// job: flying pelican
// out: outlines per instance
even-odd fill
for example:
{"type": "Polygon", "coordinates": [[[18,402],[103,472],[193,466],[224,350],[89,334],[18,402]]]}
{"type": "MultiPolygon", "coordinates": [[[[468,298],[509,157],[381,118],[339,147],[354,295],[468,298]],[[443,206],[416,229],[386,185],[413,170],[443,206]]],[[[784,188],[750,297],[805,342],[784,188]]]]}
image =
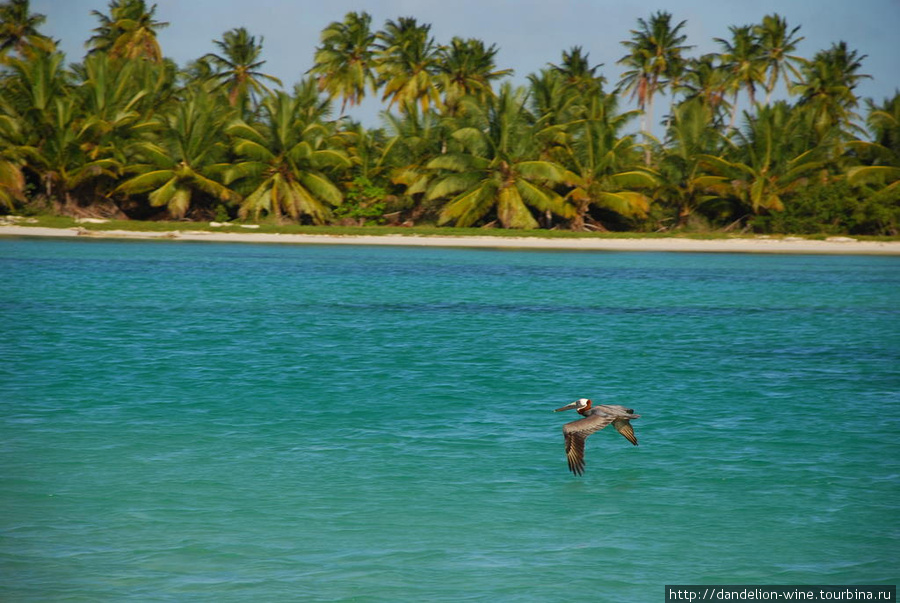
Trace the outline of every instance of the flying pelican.
{"type": "Polygon", "coordinates": [[[568,466],[574,475],[582,475],[585,467],[584,454],[584,447],[585,441],[588,436],[612,423],[616,430],[634,445],[639,445],[629,420],[639,418],[632,410],[619,405],[594,405],[590,399],[580,398],[574,402],[554,410],[556,412],[574,409],[585,418],[573,421],[564,425],[563,430],[568,466]]]}

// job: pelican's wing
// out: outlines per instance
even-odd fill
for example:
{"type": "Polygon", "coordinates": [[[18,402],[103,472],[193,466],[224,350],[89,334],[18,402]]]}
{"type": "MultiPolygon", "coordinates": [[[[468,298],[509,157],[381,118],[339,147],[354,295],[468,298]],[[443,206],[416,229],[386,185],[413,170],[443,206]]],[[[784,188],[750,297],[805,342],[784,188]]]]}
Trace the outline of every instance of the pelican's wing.
{"type": "Polygon", "coordinates": [[[593,433],[609,425],[615,418],[601,415],[593,415],[588,417],[565,424],[563,428],[568,465],[573,474],[580,475],[584,473],[584,443],[586,438],[593,433]]]}
{"type": "Polygon", "coordinates": [[[638,443],[632,427],[628,419],[617,419],[612,422],[615,429],[634,445],[638,445],[638,443]]]}

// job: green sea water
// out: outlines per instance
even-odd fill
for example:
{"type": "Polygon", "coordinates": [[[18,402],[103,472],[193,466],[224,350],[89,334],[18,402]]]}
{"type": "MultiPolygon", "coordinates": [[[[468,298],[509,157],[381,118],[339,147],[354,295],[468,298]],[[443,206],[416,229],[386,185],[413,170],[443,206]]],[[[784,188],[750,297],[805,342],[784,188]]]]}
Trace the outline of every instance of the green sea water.
{"type": "Polygon", "coordinates": [[[900,259],[891,257],[514,251],[459,249],[0,239],[0,601],[660,601],[665,584],[897,584],[900,550],[900,259]],[[579,417],[551,410],[582,396],[635,408],[638,448],[608,428],[587,439],[585,476],[575,478],[567,469],[560,426],[579,417]]]}

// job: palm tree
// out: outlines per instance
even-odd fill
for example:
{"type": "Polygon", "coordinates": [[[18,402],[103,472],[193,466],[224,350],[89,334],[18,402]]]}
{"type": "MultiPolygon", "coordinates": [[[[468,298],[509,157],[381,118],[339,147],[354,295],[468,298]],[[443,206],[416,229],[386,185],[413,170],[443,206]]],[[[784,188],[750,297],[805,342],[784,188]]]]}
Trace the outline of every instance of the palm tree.
{"type": "Polygon", "coordinates": [[[4,135],[14,135],[4,141],[7,164],[4,175],[6,194],[14,193],[18,184],[15,171],[16,163],[21,171],[27,170],[35,174],[41,185],[43,197],[54,204],[57,210],[67,213],[76,213],[76,190],[94,180],[103,177],[111,179],[118,175],[120,164],[112,158],[104,157],[93,159],[85,153],[86,141],[85,130],[80,127],[78,109],[75,98],[69,95],[58,95],[51,99],[43,113],[41,122],[33,125],[31,133],[4,128],[4,135]]]}
{"type": "Polygon", "coordinates": [[[382,183],[386,181],[391,166],[386,163],[386,156],[389,152],[387,138],[383,128],[367,128],[358,122],[351,122],[342,123],[336,138],[336,146],[343,151],[348,158],[352,166],[349,173],[355,178],[359,178],[374,182],[382,183]]]}
{"type": "Polygon", "coordinates": [[[105,156],[116,156],[120,161],[124,161],[124,145],[137,139],[142,131],[150,130],[152,126],[147,119],[149,112],[154,106],[156,99],[150,98],[152,89],[141,86],[143,71],[154,66],[142,61],[115,61],[105,54],[95,54],[87,57],[82,65],[78,67],[79,82],[75,89],[83,115],[81,127],[86,139],[83,147],[90,157],[94,159],[105,156]]]}
{"type": "Polygon", "coordinates": [[[316,119],[310,120],[304,97],[292,97],[280,91],[265,98],[261,105],[263,116],[263,123],[239,122],[229,127],[228,132],[234,139],[234,151],[244,160],[232,168],[229,179],[242,179],[248,192],[240,208],[240,214],[245,217],[252,213],[256,219],[264,212],[280,219],[284,213],[297,222],[304,216],[309,216],[315,224],[322,224],[331,217],[330,207],[340,205],[342,201],[341,192],[328,176],[327,169],[334,167],[349,167],[350,162],[344,153],[328,145],[328,128],[316,119]]]}
{"type": "Polygon", "coordinates": [[[367,87],[374,92],[376,85],[374,70],[374,45],[376,37],[371,28],[371,16],[367,13],[348,12],[342,22],[333,22],[321,32],[321,44],[316,49],[314,57],[314,65],[308,72],[318,77],[320,90],[327,91],[331,100],[338,96],[342,96],[341,115],[345,111],[347,104],[351,106],[358,105],[365,96],[367,87]]]}
{"type": "MultiPolygon", "coordinates": [[[[633,99],[637,99],[638,107],[643,113],[642,120],[642,130],[648,137],[653,120],[653,98],[657,92],[664,91],[668,83],[666,78],[670,77],[675,67],[681,64],[682,52],[693,47],[684,45],[687,36],[680,33],[685,21],[680,22],[673,28],[671,24],[671,14],[663,10],[653,14],[648,22],[642,18],[638,19],[639,29],[631,30],[632,40],[620,42],[630,51],[617,62],[629,68],[621,77],[619,87],[626,93],[630,92],[633,99]]],[[[645,156],[646,164],[650,164],[650,152],[648,147],[645,156]]]]}
{"type": "Polygon", "coordinates": [[[64,56],[60,53],[36,49],[28,58],[13,58],[8,63],[8,70],[0,87],[0,112],[3,118],[0,152],[2,152],[4,198],[16,198],[16,191],[20,191],[20,178],[16,172],[33,174],[47,200],[58,204],[63,211],[74,210],[74,191],[97,177],[113,177],[118,169],[117,162],[107,157],[91,157],[85,152],[88,147],[88,133],[83,126],[78,100],[71,92],[63,66],[64,56]]]}
{"type": "Polygon", "coordinates": [[[900,92],[895,92],[894,97],[884,100],[880,106],[871,100],[867,100],[868,110],[867,124],[873,135],[873,142],[900,154],[900,92]]]}
{"type": "Polygon", "coordinates": [[[466,96],[474,96],[482,101],[493,94],[492,83],[513,73],[512,69],[497,70],[495,59],[498,49],[495,44],[487,48],[481,40],[472,38],[468,39],[454,37],[449,45],[439,48],[438,53],[437,73],[440,80],[440,88],[444,95],[444,106],[451,108],[450,112],[459,107],[459,101],[466,96]]]}
{"type": "Polygon", "coordinates": [[[52,50],[53,42],[38,32],[38,27],[45,22],[47,16],[30,12],[30,0],[10,0],[0,5],[0,56],[11,49],[21,56],[27,47],[38,46],[46,50],[52,50]]]}
{"type": "Polygon", "coordinates": [[[632,135],[622,135],[622,130],[635,113],[620,114],[616,112],[616,95],[601,97],[593,97],[582,118],[574,121],[567,128],[566,142],[560,155],[562,164],[568,169],[566,180],[572,188],[566,197],[574,204],[576,213],[572,226],[574,230],[585,230],[585,217],[592,206],[612,211],[626,217],[645,217],[650,206],[651,198],[635,189],[648,188],[658,184],[658,180],[653,173],[634,165],[639,155],[632,135]]]}
{"type": "Polygon", "coordinates": [[[57,52],[41,52],[27,59],[15,58],[8,61],[8,71],[5,75],[0,90],[4,103],[15,110],[19,120],[23,120],[29,134],[39,138],[48,132],[44,129],[49,126],[49,116],[54,102],[67,93],[66,74],[64,67],[64,54],[57,52]]]}
{"type": "Polygon", "coordinates": [[[783,101],[761,107],[754,117],[745,111],[746,127],[735,135],[736,140],[734,150],[729,157],[705,156],[704,160],[720,175],[729,178],[733,189],[755,215],[765,211],[780,211],[784,209],[783,197],[805,185],[810,174],[823,166],[825,157],[824,148],[820,146],[808,148],[805,137],[801,135],[802,121],[797,119],[797,111],[783,101]]]}
{"type": "Polygon", "coordinates": [[[716,118],[715,122],[717,127],[720,125],[720,110],[726,110],[729,106],[726,97],[730,76],[724,68],[718,61],[720,54],[707,54],[691,59],[688,63],[686,73],[681,85],[681,89],[685,94],[685,100],[697,99],[712,110],[713,114],[716,118]]]}
{"type": "Polygon", "coordinates": [[[755,94],[756,86],[764,82],[764,62],[762,49],[752,26],[730,26],[732,36],[730,41],[722,38],[714,38],[722,47],[721,59],[724,67],[730,74],[730,81],[729,86],[732,90],[733,98],[730,128],[734,129],[738,106],[738,94],[742,88],[746,88],[751,107],[755,106],[756,102],[755,94]]]}
{"type": "Polygon", "coordinates": [[[525,107],[526,98],[525,89],[515,89],[508,83],[503,85],[498,96],[482,105],[469,100],[466,112],[473,124],[455,130],[452,137],[460,149],[440,156],[427,163],[430,169],[440,170],[440,176],[427,195],[429,200],[448,198],[440,217],[440,223],[454,222],[458,226],[470,226],[493,211],[504,228],[536,228],[538,224],[529,208],[554,213],[564,218],[574,218],[573,207],[550,187],[563,183],[565,175],[563,168],[554,162],[538,160],[534,120],[525,107]]]}
{"type": "Polygon", "coordinates": [[[332,101],[327,95],[323,96],[319,89],[316,78],[307,77],[295,84],[293,90],[293,96],[298,104],[296,115],[305,123],[331,123],[331,116],[333,112],[332,101]]]}
{"type": "Polygon", "coordinates": [[[874,136],[871,142],[859,140],[849,143],[865,160],[867,164],[851,168],[847,173],[848,181],[854,185],[871,184],[877,187],[881,195],[891,194],[900,189],[900,93],[896,93],[891,99],[885,99],[880,106],[869,100],[868,105],[869,110],[867,123],[874,136]]]}
{"type": "Polygon", "coordinates": [[[690,77],[689,68],[692,60],[679,54],[670,61],[667,83],[670,97],[669,110],[664,122],[664,127],[667,131],[674,116],[675,107],[678,101],[676,93],[683,88],[686,79],[690,77]]]}
{"type": "Polygon", "coordinates": [[[57,100],[52,115],[55,124],[54,135],[44,141],[39,153],[35,155],[37,165],[41,167],[48,197],[63,203],[63,211],[73,211],[76,200],[73,193],[76,189],[100,178],[111,181],[118,177],[122,166],[120,162],[110,156],[100,156],[93,158],[84,151],[87,147],[86,130],[77,128],[79,115],[75,99],[57,100]]]}
{"type": "Polygon", "coordinates": [[[388,100],[388,111],[396,102],[402,111],[407,104],[418,103],[423,111],[427,111],[431,104],[440,105],[438,86],[439,47],[430,35],[430,24],[419,25],[415,18],[401,17],[396,22],[391,20],[386,23],[384,31],[378,33],[377,52],[379,81],[384,87],[382,101],[388,100]]]}
{"type": "Polygon", "coordinates": [[[5,206],[9,212],[14,211],[16,202],[25,202],[25,179],[23,168],[26,164],[27,152],[25,148],[25,139],[23,131],[23,122],[15,116],[6,114],[0,114],[0,206],[5,206]]]}
{"type": "Polygon", "coordinates": [[[727,195],[729,191],[728,178],[707,172],[704,157],[717,156],[724,137],[713,127],[713,111],[697,99],[681,103],[676,109],[667,136],[667,140],[658,170],[661,183],[656,192],[657,197],[666,203],[673,205],[677,215],[677,227],[684,227],[694,212],[709,202],[727,195]]]}
{"type": "Polygon", "coordinates": [[[158,125],[157,141],[141,141],[131,145],[135,162],[127,169],[136,174],[121,184],[115,191],[129,195],[148,193],[149,204],[154,207],[165,206],[172,218],[182,219],[195,204],[198,194],[226,203],[239,202],[239,196],[221,182],[229,164],[225,163],[228,150],[224,135],[224,127],[231,113],[230,109],[214,102],[214,97],[202,89],[189,90],[186,98],[170,113],[161,116],[158,125]]]}
{"type": "Polygon", "coordinates": [[[800,103],[811,111],[815,132],[820,139],[826,137],[830,130],[836,130],[839,137],[849,138],[852,131],[859,131],[852,122],[858,117],[854,111],[859,101],[854,91],[860,80],[871,76],[859,73],[865,55],[861,56],[854,50],[850,50],[844,41],[832,45],[830,49],[817,52],[812,60],[802,66],[801,80],[793,87],[793,91],[801,96],[800,103]]]}
{"type": "Polygon", "coordinates": [[[597,94],[601,92],[605,78],[597,72],[602,64],[590,66],[589,53],[584,53],[580,46],[574,46],[568,51],[563,51],[561,65],[550,64],[551,69],[560,75],[565,83],[566,87],[584,95],[597,94]]]}
{"type": "Polygon", "coordinates": [[[805,60],[792,54],[804,37],[795,37],[801,26],[788,30],[787,20],[777,14],[764,16],[761,24],[754,27],[754,32],[758,40],[762,57],[768,77],[763,85],[766,92],[765,104],[769,104],[773,91],[781,75],[787,90],[791,88],[791,75],[797,80],[800,76],[798,68],[805,60]]]}
{"type": "Polygon", "coordinates": [[[156,35],[157,30],[166,27],[168,23],[154,20],[156,8],[155,4],[148,10],[144,0],[110,0],[108,16],[95,10],[90,13],[100,20],[100,26],[94,29],[95,35],[90,38],[87,43],[91,53],[104,52],[115,58],[143,58],[159,63],[163,59],[156,35]]]}
{"type": "Polygon", "coordinates": [[[531,107],[536,119],[544,128],[568,125],[574,118],[582,99],[579,95],[566,93],[566,83],[562,75],[552,68],[542,69],[538,74],[532,74],[528,75],[529,85],[529,99],[531,107]]]}
{"type": "Polygon", "coordinates": [[[420,113],[414,105],[410,110],[399,116],[389,113],[385,113],[388,137],[383,148],[381,165],[387,166],[390,170],[390,182],[394,185],[402,188],[397,205],[398,210],[410,210],[409,219],[416,221],[430,208],[423,202],[430,185],[437,176],[437,172],[426,167],[431,160],[446,151],[447,139],[444,126],[448,120],[440,120],[437,114],[432,112],[420,113]]]}
{"type": "Polygon", "coordinates": [[[230,105],[245,109],[248,101],[255,102],[255,97],[269,91],[263,80],[282,86],[279,78],[257,71],[266,61],[260,60],[263,44],[263,37],[257,45],[255,37],[250,35],[244,26],[224,33],[222,40],[215,40],[214,44],[219,48],[222,54],[209,53],[203,57],[216,70],[211,79],[218,81],[218,85],[227,90],[230,105]]]}

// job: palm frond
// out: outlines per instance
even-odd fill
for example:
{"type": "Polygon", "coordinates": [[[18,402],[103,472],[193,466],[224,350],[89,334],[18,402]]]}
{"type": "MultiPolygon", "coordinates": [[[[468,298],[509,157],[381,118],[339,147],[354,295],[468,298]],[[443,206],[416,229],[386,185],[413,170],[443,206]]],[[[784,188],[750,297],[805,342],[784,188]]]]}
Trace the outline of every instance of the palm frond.
{"type": "Polygon", "coordinates": [[[484,185],[479,187],[470,189],[461,195],[453,199],[445,205],[440,215],[439,223],[444,224],[454,221],[457,226],[462,227],[471,226],[488,212],[492,204],[492,194],[489,186],[484,185]]]}
{"type": "Polygon", "coordinates": [[[144,173],[134,177],[124,182],[118,186],[116,190],[128,194],[134,194],[147,192],[158,188],[170,180],[175,180],[175,173],[171,170],[157,170],[144,173]]]}

